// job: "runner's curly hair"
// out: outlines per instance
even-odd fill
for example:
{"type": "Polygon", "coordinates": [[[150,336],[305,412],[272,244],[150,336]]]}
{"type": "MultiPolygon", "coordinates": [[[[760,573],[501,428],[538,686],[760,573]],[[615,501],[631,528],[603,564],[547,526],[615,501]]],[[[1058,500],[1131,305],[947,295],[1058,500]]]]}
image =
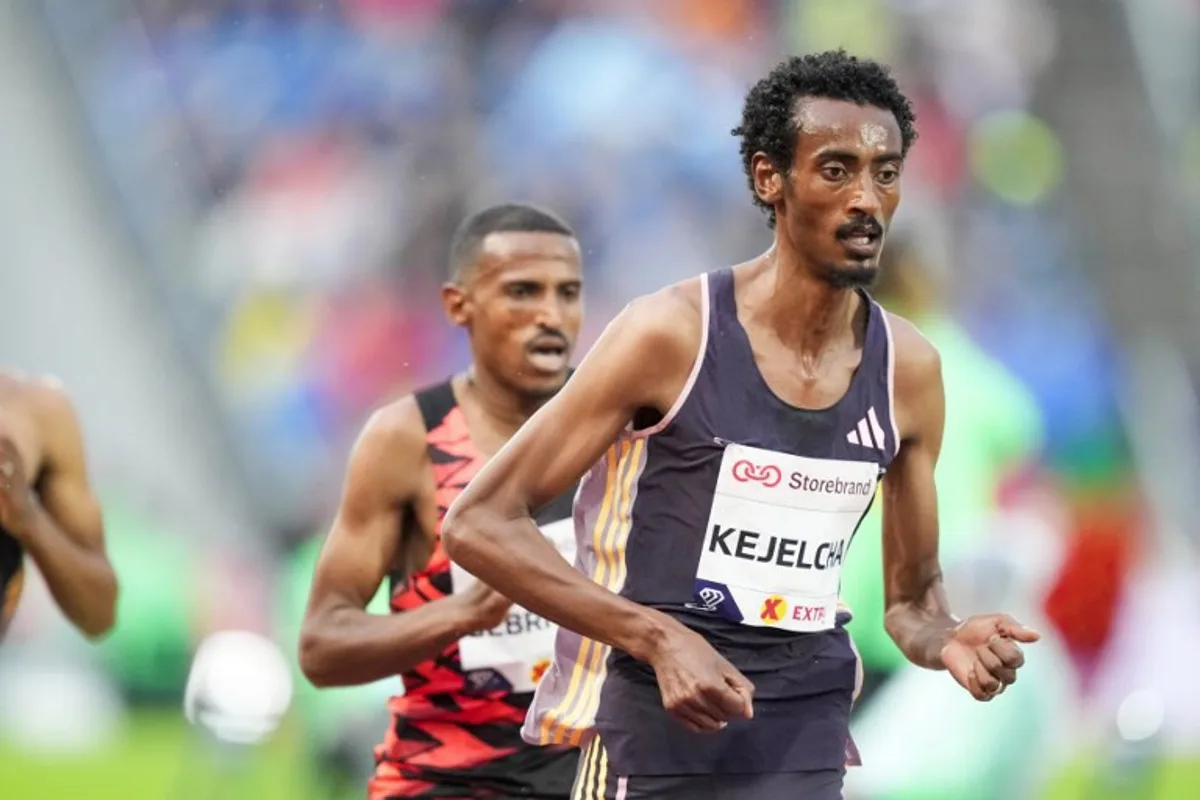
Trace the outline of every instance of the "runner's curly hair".
{"type": "Polygon", "coordinates": [[[755,204],[769,214],[769,226],[775,227],[775,210],[761,200],[754,191],[751,163],[755,153],[763,152],[778,170],[787,171],[793,163],[798,127],[796,114],[798,101],[808,97],[847,101],[891,111],[896,118],[902,138],[902,153],[906,155],[917,136],[914,111],[909,100],[900,89],[886,66],[871,60],[857,58],[840,49],[786,59],[748,91],[743,108],[742,123],[730,133],[741,138],[740,153],[755,204]]]}

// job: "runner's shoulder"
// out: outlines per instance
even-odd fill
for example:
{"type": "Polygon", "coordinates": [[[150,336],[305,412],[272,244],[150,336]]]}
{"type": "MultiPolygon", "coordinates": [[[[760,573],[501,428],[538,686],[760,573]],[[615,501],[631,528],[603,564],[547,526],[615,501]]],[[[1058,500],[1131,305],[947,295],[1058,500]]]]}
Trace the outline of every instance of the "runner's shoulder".
{"type": "Polygon", "coordinates": [[[18,371],[0,371],[0,393],[18,398],[20,404],[37,416],[48,414],[55,416],[74,415],[74,406],[61,379],[53,374],[35,374],[18,371]]]}
{"type": "Polygon", "coordinates": [[[885,311],[892,334],[895,364],[895,388],[898,395],[908,391],[921,389],[931,382],[941,383],[941,359],[937,347],[910,321],[896,314],[885,311]]]}
{"type": "Polygon", "coordinates": [[[621,314],[622,326],[625,334],[637,340],[638,351],[660,363],[663,358],[678,357],[690,363],[694,357],[702,336],[702,298],[700,278],[689,278],[649,294],[643,295],[630,302],[621,314]]]}
{"type": "Polygon", "coordinates": [[[354,460],[382,461],[406,468],[424,457],[426,446],[426,432],[422,415],[414,394],[408,394],[376,409],[366,421],[354,446],[354,460]]]}

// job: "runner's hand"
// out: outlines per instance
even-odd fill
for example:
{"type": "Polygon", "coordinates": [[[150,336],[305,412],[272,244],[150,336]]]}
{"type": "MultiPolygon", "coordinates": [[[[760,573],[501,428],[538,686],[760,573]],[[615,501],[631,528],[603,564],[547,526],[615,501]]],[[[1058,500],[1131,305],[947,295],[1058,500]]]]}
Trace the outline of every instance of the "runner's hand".
{"type": "Polygon", "coordinates": [[[509,600],[481,582],[476,582],[463,593],[452,595],[463,605],[470,634],[494,628],[504,621],[512,604],[509,600]]]}
{"type": "Polygon", "coordinates": [[[29,523],[33,508],[33,500],[22,459],[15,445],[8,436],[0,435],[0,525],[11,535],[21,541],[29,523]]]}
{"type": "Polygon", "coordinates": [[[1006,614],[988,614],[969,617],[957,626],[941,653],[943,663],[957,682],[970,692],[975,699],[986,702],[1001,694],[1007,686],[1016,681],[1017,671],[1024,663],[1024,655],[1017,642],[1032,643],[1040,640],[1040,633],[1025,627],[1006,614]]]}
{"type": "Polygon", "coordinates": [[[754,685],[721,655],[701,636],[681,626],[679,630],[667,634],[659,644],[650,662],[655,671],[664,708],[693,732],[710,732],[722,730],[731,718],[739,716],[749,719],[753,716],[754,685]]]}

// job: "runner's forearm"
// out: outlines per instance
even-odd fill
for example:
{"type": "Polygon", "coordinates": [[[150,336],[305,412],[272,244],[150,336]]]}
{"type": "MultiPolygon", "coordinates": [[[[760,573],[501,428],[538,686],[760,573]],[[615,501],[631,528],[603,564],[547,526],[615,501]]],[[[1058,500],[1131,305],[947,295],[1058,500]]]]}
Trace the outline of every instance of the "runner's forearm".
{"type": "Polygon", "coordinates": [[[885,628],[897,646],[909,661],[920,667],[937,670],[944,669],[941,653],[949,637],[959,622],[949,611],[944,594],[940,582],[929,589],[921,603],[899,602],[889,607],[885,616],[885,628]]]}
{"type": "Polygon", "coordinates": [[[23,544],[44,579],[55,601],[68,619],[90,638],[100,637],[111,629],[115,620],[118,585],[114,571],[103,552],[88,548],[72,540],[39,505],[34,504],[29,523],[22,539],[23,544]]]}
{"type": "Polygon", "coordinates": [[[638,660],[650,661],[656,647],[669,627],[679,627],[679,623],[656,611],[629,601],[591,581],[571,566],[542,534],[530,517],[507,518],[475,505],[465,509],[452,508],[443,523],[442,538],[448,554],[457,563],[513,602],[563,627],[626,652],[638,660]]]}
{"type": "Polygon", "coordinates": [[[302,671],[314,685],[320,687],[359,685],[394,676],[436,656],[453,643],[471,632],[471,618],[467,609],[455,595],[432,602],[401,614],[376,615],[351,606],[336,608],[310,618],[301,633],[300,660],[302,671]]]}

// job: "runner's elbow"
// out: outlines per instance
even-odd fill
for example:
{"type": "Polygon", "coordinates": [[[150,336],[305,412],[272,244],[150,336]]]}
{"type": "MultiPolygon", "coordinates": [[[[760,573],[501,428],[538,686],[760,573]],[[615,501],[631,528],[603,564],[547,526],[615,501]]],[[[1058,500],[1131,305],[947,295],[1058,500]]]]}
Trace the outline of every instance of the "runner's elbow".
{"type": "Polygon", "coordinates": [[[298,658],[301,671],[315,688],[325,688],[338,685],[336,661],[333,657],[333,648],[326,633],[319,624],[306,620],[300,634],[298,658]]]}
{"type": "Polygon", "coordinates": [[[99,642],[105,639],[112,631],[115,626],[116,616],[115,608],[109,607],[100,611],[96,614],[84,619],[79,620],[78,624],[80,630],[87,639],[92,642],[99,642]]]}
{"type": "Polygon", "coordinates": [[[101,587],[94,596],[94,602],[85,614],[75,621],[79,629],[89,641],[98,642],[106,638],[112,631],[116,623],[118,586],[115,576],[110,570],[106,576],[101,587]]]}
{"type": "Polygon", "coordinates": [[[470,568],[487,535],[487,526],[479,524],[481,509],[475,505],[456,502],[452,504],[443,520],[440,534],[442,543],[449,558],[462,566],[470,568]]]}

